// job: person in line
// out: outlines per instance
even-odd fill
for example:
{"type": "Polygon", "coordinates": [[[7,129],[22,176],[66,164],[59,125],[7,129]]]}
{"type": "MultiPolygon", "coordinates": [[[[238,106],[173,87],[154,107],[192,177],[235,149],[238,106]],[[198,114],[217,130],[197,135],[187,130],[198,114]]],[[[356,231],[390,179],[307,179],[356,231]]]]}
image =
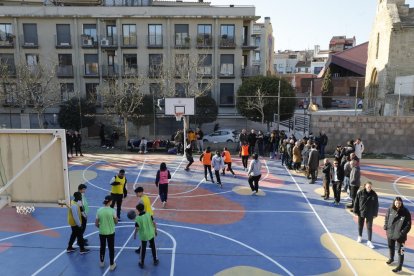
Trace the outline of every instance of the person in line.
{"type": "Polygon", "coordinates": [[[66,132],[66,139],[67,153],[67,157],[69,160],[69,152],[71,155],[71,159],[73,156],[73,146],[74,142],[72,133],[68,130],[66,132]]]}
{"type": "Polygon", "coordinates": [[[364,149],[364,144],[362,142],[361,138],[357,138],[354,144],[354,150],[355,154],[358,158],[358,160],[361,160],[362,158],[362,152],[363,154],[365,147],[364,149]]]}
{"type": "Polygon", "coordinates": [[[204,151],[203,139],[204,135],[203,131],[199,128],[196,128],[196,133],[195,131],[197,141],[197,145],[198,153],[200,153],[204,151]]]}
{"type": "Polygon", "coordinates": [[[75,248],[72,247],[76,239],[80,249],[80,254],[84,254],[89,253],[89,249],[85,248],[84,239],[82,233],[82,220],[81,216],[82,194],[79,192],[75,192],[73,196],[74,197],[68,210],[68,214],[67,219],[68,219],[68,223],[71,227],[72,232],[69,240],[68,245],[66,252],[70,253],[75,251],[75,248]]]}
{"type": "Polygon", "coordinates": [[[99,228],[100,248],[100,267],[104,267],[105,263],[104,262],[105,258],[106,244],[108,244],[109,255],[110,263],[110,270],[113,271],[116,267],[116,263],[114,262],[115,250],[115,226],[118,222],[118,220],[114,209],[110,207],[112,202],[112,198],[109,194],[103,201],[104,207],[99,208],[96,215],[95,226],[99,228]]]}
{"type": "Polygon", "coordinates": [[[329,200],[330,192],[330,184],[332,177],[331,171],[332,167],[332,166],[328,158],[325,158],[324,161],[324,165],[322,169],[323,177],[323,182],[324,194],[321,196],[325,199],[323,200],[329,200]]]}
{"type": "Polygon", "coordinates": [[[153,262],[155,266],[159,264],[159,261],[157,257],[157,253],[155,243],[155,237],[157,234],[157,228],[152,216],[145,212],[143,204],[139,203],[136,207],[136,211],[138,214],[135,219],[135,224],[134,239],[136,239],[136,235],[138,231],[141,240],[139,268],[144,269],[144,263],[145,259],[147,242],[149,242],[152,253],[153,258],[153,262]]]}
{"type": "Polygon", "coordinates": [[[259,187],[259,181],[261,177],[261,163],[259,159],[257,158],[259,157],[257,153],[253,153],[253,159],[250,163],[249,169],[247,173],[249,178],[248,177],[248,182],[250,187],[252,191],[252,195],[256,195],[258,193],[259,187]]]}
{"type": "Polygon", "coordinates": [[[298,140],[295,144],[295,145],[292,150],[292,154],[293,168],[295,171],[299,171],[301,166],[302,158],[300,147],[300,143],[301,144],[298,140]]]}
{"type": "Polygon", "coordinates": [[[221,155],[220,151],[216,151],[216,153],[211,162],[212,166],[214,169],[217,182],[218,186],[219,184],[221,188],[223,187],[221,181],[220,174],[220,170],[224,169],[224,161],[221,155]]]}
{"type": "Polygon", "coordinates": [[[346,199],[350,199],[350,178],[350,174],[352,169],[351,164],[351,159],[349,155],[342,160],[341,167],[343,167],[344,173],[344,187],[342,191],[348,193],[348,198],[346,199]]]}
{"type": "Polygon", "coordinates": [[[246,129],[242,129],[241,133],[239,135],[239,147],[238,149],[242,148],[241,147],[244,143],[248,143],[248,135],[246,131],[246,129]]]}
{"type": "Polygon", "coordinates": [[[240,155],[242,160],[242,164],[244,168],[244,171],[247,171],[248,162],[249,154],[249,144],[247,142],[243,142],[243,143],[240,150],[240,155]]]}
{"type": "Polygon", "coordinates": [[[279,153],[281,157],[281,160],[282,166],[287,165],[287,158],[288,160],[287,153],[287,141],[285,138],[280,144],[279,149],[279,153]]]}
{"type": "Polygon", "coordinates": [[[376,193],[372,188],[372,182],[366,182],[363,189],[358,192],[355,199],[354,206],[354,213],[358,218],[358,235],[357,242],[361,243],[362,239],[362,235],[364,224],[366,221],[368,239],[366,245],[372,249],[376,247],[372,244],[372,229],[373,219],[377,217],[379,205],[378,201],[378,197],[376,193]]]}
{"type": "Polygon", "coordinates": [[[80,132],[75,131],[74,137],[75,153],[77,157],[79,152],[80,156],[83,156],[81,148],[82,141],[82,137],[80,132]]]}
{"type": "Polygon", "coordinates": [[[203,163],[204,169],[205,182],[206,180],[207,182],[207,172],[208,170],[211,180],[211,182],[214,183],[213,175],[211,169],[211,164],[212,156],[211,149],[212,148],[208,147],[207,148],[200,156],[199,160],[203,163]]]}
{"type": "Polygon", "coordinates": [[[104,148],[106,147],[105,131],[105,125],[103,124],[101,124],[100,127],[99,135],[100,139],[100,146],[104,148]]]}
{"type": "Polygon", "coordinates": [[[160,168],[157,172],[156,177],[155,184],[159,189],[159,193],[160,199],[162,203],[163,208],[165,208],[167,203],[168,195],[168,189],[169,179],[171,179],[171,175],[169,170],[168,170],[165,162],[160,163],[160,168]]]}
{"type": "Polygon", "coordinates": [[[351,159],[351,164],[350,183],[350,196],[352,201],[351,204],[347,205],[347,208],[354,208],[354,204],[357,193],[360,187],[361,182],[360,177],[361,177],[360,168],[358,165],[358,161],[354,159],[352,161],[351,159]]]}
{"type": "Polygon", "coordinates": [[[185,169],[185,171],[189,171],[189,167],[194,163],[194,160],[192,154],[192,148],[193,148],[190,143],[186,148],[185,151],[186,158],[189,163],[187,165],[185,169]]]}
{"type": "Polygon", "coordinates": [[[148,152],[147,149],[147,144],[148,142],[145,137],[142,137],[140,141],[139,149],[140,147],[139,153],[142,154],[146,154],[148,152]]]}
{"type": "Polygon", "coordinates": [[[325,147],[327,146],[328,142],[328,138],[324,131],[323,130],[320,134],[318,141],[319,140],[320,159],[324,159],[325,157],[325,147]]]}
{"type": "Polygon", "coordinates": [[[112,134],[111,135],[111,143],[110,147],[108,145],[107,149],[108,149],[111,147],[113,150],[115,146],[115,145],[119,139],[119,135],[116,130],[113,130],[112,134]]]}
{"type": "MultiPolygon", "coordinates": [[[[152,207],[151,202],[148,196],[144,194],[144,190],[143,187],[139,186],[134,191],[139,200],[137,204],[141,203],[144,205],[144,209],[146,213],[150,214],[150,215],[152,218],[154,213],[152,207]]],[[[135,250],[135,253],[139,254],[140,252],[140,248],[142,247],[137,247],[139,248],[135,250]]]]}
{"type": "MultiPolygon", "coordinates": [[[[82,223],[81,221],[82,227],[82,236],[84,236],[87,224],[87,218],[89,211],[89,205],[86,196],[86,191],[87,187],[85,184],[82,184],[78,185],[78,192],[80,192],[82,196],[82,205],[81,209],[82,217],[81,215],[82,223]]],[[[85,246],[88,246],[88,240],[84,238],[85,246]]]]}
{"type": "Polygon", "coordinates": [[[316,180],[316,174],[318,169],[319,163],[319,153],[317,149],[315,144],[313,144],[312,143],[311,150],[309,153],[308,164],[307,164],[309,172],[309,173],[311,176],[311,181],[309,182],[310,184],[314,184],[316,180]]]}
{"type": "Polygon", "coordinates": [[[252,129],[250,133],[249,133],[247,138],[249,146],[249,155],[252,155],[255,151],[255,147],[257,139],[257,135],[254,129],[252,129]]]}
{"type": "Polygon", "coordinates": [[[111,189],[111,193],[112,199],[111,208],[114,208],[115,204],[117,205],[117,215],[118,221],[121,221],[121,211],[123,198],[126,198],[127,194],[127,180],[125,176],[125,170],[121,169],[118,174],[113,177],[110,181],[111,189]]]}
{"type": "Polygon", "coordinates": [[[332,187],[334,195],[334,203],[335,205],[339,205],[340,201],[341,191],[342,185],[344,178],[344,171],[342,166],[340,165],[338,160],[335,160],[333,164],[332,171],[331,170],[332,180],[332,187]]]}
{"type": "Polygon", "coordinates": [[[411,215],[409,210],[404,206],[403,201],[401,197],[396,197],[393,202],[391,206],[389,207],[385,216],[384,230],[386,230],[389,252],[389,258],[386,263],[391,265],[394,261],[395,249],[395,243],[397,243],[398,266],[391,271],[396,273],[402,270],[402,268],[404,261],[404,250],[405,243],[407,239],[407,235],[411,228],[411,215]]]}
{"type": "Polygon", "coordinates": [[[258,151],[259,155],[259,156],[263,157],[264,155],[264,137],[265,139],[263,132],[260,130],[259,129],[256,139],[257,138],[258,151]]]}
{"type": "MultiPolygon", "coordinates": [[[[231,164],[232,166],[232,161],[231,154],[227,147],[224,147],[223,154],[222,152],[222,156],[224,159],[224,164],[227,165],[227,169],[226,170],[231,172],[234,178],[235,176],[235,174],[233,170],[232,169],[231,164]]],[[[222,173],[222,175],[225,175],[225,168],[223,168],[222,173]]]]}

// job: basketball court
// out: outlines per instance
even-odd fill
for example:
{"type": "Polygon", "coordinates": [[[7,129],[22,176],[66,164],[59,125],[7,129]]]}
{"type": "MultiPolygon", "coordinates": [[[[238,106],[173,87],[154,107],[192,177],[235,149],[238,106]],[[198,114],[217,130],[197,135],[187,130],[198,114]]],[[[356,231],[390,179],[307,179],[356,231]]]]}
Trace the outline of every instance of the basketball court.
{"type": "MultiPolygon", "coordinates": [[[[322,190],[320,180],[312,186],[302,175],[291,173],[281,166],[280,160],[263,159],[262,178],[258,195],[252,195],[239,158],[233,157],[236,179],[229,175],[222,176],[223,188],[205,180],[202,165],[197,159],[189,172],[183,171],[187,162],[182,156],[154,154],[144,155],[132,154],[119,155],[97,154],[69,160],[69,170],[70,194],[81,183],[86,183],[88,188],[86,193],[91,210],[85,235],[89,240],[91,252],[81,256],[78,251],[68,254],[66,249],[71,230],[66,221],[67,211],[65,207],[46,208],[38,206],[32,214],[26,215],[17,214],[15,208],[5,206],[0,212],[0,270],[3,275],[125,275],[316,275],[324,274],[337,275],[392,275],[391,269],[396,266],[385,265],[388,252],[385,234],[382,228],[385,212],[396,195],[402,196],[408,209],[413,209],[414,161],[362,160],[362,181],[372,181],[380,199],[380,214],[374,221],[373,242],[377,248],[369,249],[366,245],[366,231],[363,235],[363,243],[356,243],[357,231],[356,218],[343,207],[347,201],[342,200],[340,206],[334,206],[331,201],[325,201],[321,198],[322,190]],[[99,268],[99,239],[98,230],[94,225],[95,214],[110,189],[109,181],[120,169],[125,169],[128,182],[128,195],[123,204],[122,221],[116,226],[115,251],[117,267],[115,271],[109,271],[108,251],[104,268],[99,268]],[[153,266],[151,252],[147,250],[144,270],[138,267],[138,255],[134,252],[140,241],[133,239],[134,222],[127,220],[126,213],[136,205],[138,200],[133,192],[135,186],[142,186],[151,199],[159,231],[156,241],[160,262],[158,266],[153,266]],[[169,191],[167,208],[162,208],[154,181],[160,162],[166,162],[172,176],[169,191]]],[[[406,246],[406,259],[402,274],[411,275],[414,271],[414,238],[411,230],[406,246]]],[[[51,179],[44,180],[55,185],[63,185],[51,179]]],[[[38,189],[44,193],[48,193],[40,183],[38,189]]]]}

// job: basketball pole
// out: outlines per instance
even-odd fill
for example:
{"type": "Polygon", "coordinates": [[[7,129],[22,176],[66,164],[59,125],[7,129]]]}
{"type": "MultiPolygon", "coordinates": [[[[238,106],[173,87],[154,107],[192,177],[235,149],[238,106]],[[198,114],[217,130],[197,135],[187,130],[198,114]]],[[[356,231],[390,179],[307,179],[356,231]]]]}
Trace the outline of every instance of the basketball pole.
{"type": "Polygon", "coordinates": [[[185,116],[184,114],[183,119],[183,135],[184,139],[183,144],[184,144],[183,153],[184,158],[185,156],[185,150],[187,146],[187,129],[188,125],[187,122],[188,116],[185,116]]]}

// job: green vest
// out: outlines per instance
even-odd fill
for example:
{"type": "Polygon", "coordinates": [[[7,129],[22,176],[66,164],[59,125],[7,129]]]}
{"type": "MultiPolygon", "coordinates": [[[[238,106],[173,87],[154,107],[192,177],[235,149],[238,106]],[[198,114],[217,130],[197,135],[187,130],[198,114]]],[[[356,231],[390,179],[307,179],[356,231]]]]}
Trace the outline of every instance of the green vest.
{"type": "Polygon", "coordinates": [[[146,213],[142,215],[138,215],[135,220],[139,227],[139,237],[141,241],[148,241],[155,237],[155,228],[151,217],[150,214],[146,213]]]}

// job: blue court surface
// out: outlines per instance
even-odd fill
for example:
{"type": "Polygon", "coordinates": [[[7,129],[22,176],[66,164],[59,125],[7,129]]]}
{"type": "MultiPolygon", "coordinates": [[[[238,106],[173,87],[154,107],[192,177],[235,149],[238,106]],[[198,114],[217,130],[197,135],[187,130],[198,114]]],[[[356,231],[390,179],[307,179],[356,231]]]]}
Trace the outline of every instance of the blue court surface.
{"type": "MultiPolygon", "coordinates": [[[[373,249],[366,247],[366,232],[364,231],[362,243],[356,243],[357,231],[356,219],[345,207],[347,194],[343,193],[340,206],[336,206],[321,197],[322,187],[320,179],[313,185],[300,173],[289,171],[278,160],[262,159],[262,174],[259,195],[252,195],[239,158],[233,157],[234,178],[228,173],[222,177],[223,188],[204,179],[202,165],[197,159],[188,173],[183,169],[188,162],[181,156],[145,154],[116,155],[102,154],[70,159],[70,183],[75,189],[80,182],[88,185],[87,196],[91,210],[85,235],[88,239],[91,252],[81,256],[78,251],[68,254],[66,249],[71,231],[67,223],[67,208],[37,208],[32,215],[18,215],[13,207],[5,207],[0,212],[0,275],[318,275],[322,274],[339,275],[393,275],[391,270],[396,264],[389,266],[384,263],[388,257],[387,243],[383,226],[385,213],[395,196],[402,196],[406,207],[413,211],[414,161],[366,160],[361,161],[362,182],[371,180],[380,199],[380,215],[374,220],[373,249]],[[109,271],[109,258],[107,250],[104,268],[99,267],[99,235],[94,223],[96,212],[110,189],[109,181],[121,169],[126,169],[129,195],[123,202],[122,221],[117,224],[115,238],[115,252],[117,267],[115,271],[109,271]],[[156,244],[160,264],[153,266],[151,250],[147,250],[144,270],[138,267],[139,254],[134,253],[140,241],[133,239],[134,223],[126,218],[127,211],[133,209],[138,201],[133,191],[136,186],[142,186],[151,200],[154,210],[154,217],[159,229],[156,244]],[[173,177],[169,185],[168,205],[163,209],[154,182],[160,162],[165,162],[173,177]]],[[[414,238],[411,232],[406,245],[406,254],[403,274],[410,275],[414,269],[414,238]]]]}

